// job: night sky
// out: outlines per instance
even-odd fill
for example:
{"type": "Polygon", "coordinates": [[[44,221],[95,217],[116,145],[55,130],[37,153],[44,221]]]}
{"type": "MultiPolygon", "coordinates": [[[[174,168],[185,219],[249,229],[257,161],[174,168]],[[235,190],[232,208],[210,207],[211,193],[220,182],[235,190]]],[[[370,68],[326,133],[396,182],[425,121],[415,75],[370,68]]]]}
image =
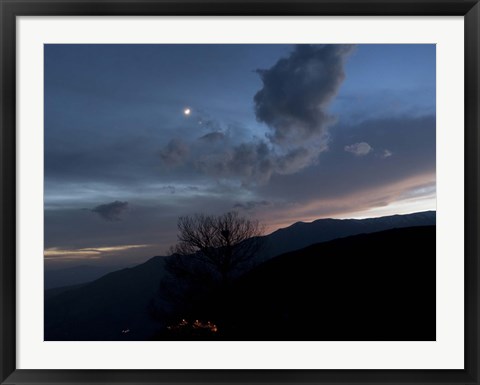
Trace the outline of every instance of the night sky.
{"type": "Polygon", "coordinates": [[[139,263],[155,255],[162,255],[176,241],[176,223],[179,216],[197,213],[220,214],[232,210],[261,221],[269,232],[296,222],[328,217],[343,218],[362,218],[435,209],[435,77],[435,45],[45,45],[45,255],[47,266],[70,266],[88,263],[119,265],[139,263]]]}

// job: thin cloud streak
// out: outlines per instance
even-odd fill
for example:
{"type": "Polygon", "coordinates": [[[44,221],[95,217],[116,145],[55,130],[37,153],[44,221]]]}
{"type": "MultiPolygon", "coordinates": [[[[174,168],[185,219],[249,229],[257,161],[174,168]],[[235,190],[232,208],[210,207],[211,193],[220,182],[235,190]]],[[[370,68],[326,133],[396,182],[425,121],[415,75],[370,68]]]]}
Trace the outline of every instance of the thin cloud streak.
{"type": "Polygon", "coordinates": [[[109,246],[94,248],[65,249],[63,249],[54,247],[45,249],[44,254],[45,259],[57,260],[60,259],[99,259],[106,255],[109,255],[118,252],[134,249],[149,247],[151,245],[124,245],[120,246],[109,246]]]}

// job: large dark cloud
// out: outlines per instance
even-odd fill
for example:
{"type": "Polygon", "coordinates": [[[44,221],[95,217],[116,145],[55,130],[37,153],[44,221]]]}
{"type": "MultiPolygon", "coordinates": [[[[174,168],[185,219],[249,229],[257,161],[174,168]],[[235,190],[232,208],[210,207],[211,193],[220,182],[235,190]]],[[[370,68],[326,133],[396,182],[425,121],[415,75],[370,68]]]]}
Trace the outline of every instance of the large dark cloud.
{"type": "Polygon", "coordinates": [[[329,105],[338,92],[344,77],[344,61],[353,49],[353,45],[298,45],[288,57],[278,60],[270,69],[258,70],[264,87],[254,95],[255,111],[257,120],[266,124],[268,130],[266,139],[260,137],[239,139],[218,130],[211,131],[188,144],[177,139],[170,141],[161,153],[162,162],[170,166],[179,166],[186,160],[197,170],[204,174],[218,178],[239,180],[245,186],[266,184],[274,174],[286,175],[295,173],[315,163],[319,154],[327,148],[326,128],[334,119],[328,112],[329,105]]]}
{"type": "Polygon", "coordinates": [[[122,215],[128,208],[128,202],[116,201],[113,202],[99,205],[90,210],[99,215],[103,219],[107,221],[119,221],[122,219],[122,215]]]}
{"type": "Polygon", "coordinates": [[[344,68],[344,61],[353,49],[352,45],[302,45],[297,46],[289,57],[281,59],[270,69],[257,71],[260,75],[263,82],[263,88],[254,96],[256,116],[258,120],[267,124],[272,130],[270,137],[272,142],[282,145],[305,141],[313,136],[321,135],[329,124],[333,122],[333,118],[328,112],[328,106],[337,93],[341,84],[345,77],[344,68]]]}

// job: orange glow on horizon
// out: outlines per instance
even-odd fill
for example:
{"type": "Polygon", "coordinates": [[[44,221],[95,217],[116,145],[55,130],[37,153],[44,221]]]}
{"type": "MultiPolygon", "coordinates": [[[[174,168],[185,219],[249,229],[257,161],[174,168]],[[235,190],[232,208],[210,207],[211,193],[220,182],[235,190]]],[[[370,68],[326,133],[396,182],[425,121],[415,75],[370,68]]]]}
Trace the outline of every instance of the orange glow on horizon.
{"type": "Polygon", "coordinates": [[[419,175],[381,188],[366,190],[350,195],[337,198],[315,200],[297,207],[278,211],[278,215],[269,221],[265,221],[265,235],[269,234],[279,229],[287,227],[297,222],[310,222],[320,219],[332,218],[337,219],[365,219],[400,214],[407,214],[424,211],[436,210],[435,173],[419,175]],[[412,191],[425,189],[426,185],[434,190],[415,196],[408,196],[412,191]]]}

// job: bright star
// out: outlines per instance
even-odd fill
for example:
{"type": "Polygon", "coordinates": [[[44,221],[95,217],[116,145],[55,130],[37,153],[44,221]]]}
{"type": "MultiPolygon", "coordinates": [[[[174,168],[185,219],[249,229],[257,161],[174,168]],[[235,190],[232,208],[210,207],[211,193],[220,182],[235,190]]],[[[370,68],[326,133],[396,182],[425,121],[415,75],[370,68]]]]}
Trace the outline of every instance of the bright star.
{"type": "Polygon", "coordinates": [[[189,116],[191,113],[191,109],[189,108],[185,108],[183,112],[185,116],[189,116]]]}

